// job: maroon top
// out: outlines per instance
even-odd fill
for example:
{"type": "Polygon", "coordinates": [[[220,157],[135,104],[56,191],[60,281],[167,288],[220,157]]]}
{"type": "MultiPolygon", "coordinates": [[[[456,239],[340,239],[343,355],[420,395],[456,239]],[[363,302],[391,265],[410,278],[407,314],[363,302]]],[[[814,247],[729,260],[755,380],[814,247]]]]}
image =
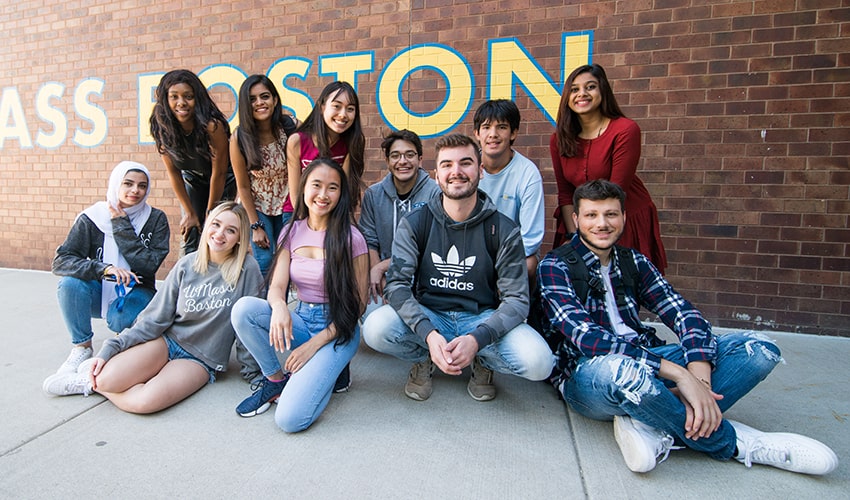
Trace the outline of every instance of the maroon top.
{"type": "Polygon", "coordinates": [[[597,138],[588,140],[579,138],[576,156],[571,158],[562,157],[558,150],[556,132],[550,138],[550,149],[558,191],[558,206],[554,215],[558,222],[558,230],[555,236],[555,247],[563,243],[566,229],[561,218],[561,207],[573,204],[572,198],[576,187],[590,180],[605,179],[618,184],[626,193],[625,209],[627,217],[623,234],[618,244],[637,250],[647,256],[662,274],[667,265],[666,256],[660,234],[657,210],[645,186],[635,173],[640,158],[641,146],[640,128],[633,120],[622,117],[611,120],[604,132],[597,138]]]}

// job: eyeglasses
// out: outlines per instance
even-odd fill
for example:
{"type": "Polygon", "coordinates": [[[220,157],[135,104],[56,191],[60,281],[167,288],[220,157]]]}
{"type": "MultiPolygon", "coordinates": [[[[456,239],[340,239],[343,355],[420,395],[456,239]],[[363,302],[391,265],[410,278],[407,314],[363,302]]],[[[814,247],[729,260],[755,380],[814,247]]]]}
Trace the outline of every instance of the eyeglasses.
{"type": "Polygon", "coordinates": [[[403,155],[408,161],[412,161],[420,155],[415,151],[410,150],[403,153],[398,153],[400,152],[395,151],[389,154],[389,159],[393,162],[399,162],[403,155]]]}

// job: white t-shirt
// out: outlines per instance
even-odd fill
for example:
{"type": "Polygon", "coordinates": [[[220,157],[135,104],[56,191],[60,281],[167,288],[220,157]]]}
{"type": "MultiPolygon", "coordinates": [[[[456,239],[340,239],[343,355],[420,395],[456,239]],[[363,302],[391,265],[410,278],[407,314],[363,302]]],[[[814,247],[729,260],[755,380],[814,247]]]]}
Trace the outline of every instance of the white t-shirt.
{"type": "Polygon", "coordinates": [[[619,336],[628,338],[636,336],[637,332],[624,323],[617,306],[614,290],[609,274],[610,268],[610,266],[601,266],[601,272],[605,289],[605,305],[610,321],[615,333],[619,336]]]}

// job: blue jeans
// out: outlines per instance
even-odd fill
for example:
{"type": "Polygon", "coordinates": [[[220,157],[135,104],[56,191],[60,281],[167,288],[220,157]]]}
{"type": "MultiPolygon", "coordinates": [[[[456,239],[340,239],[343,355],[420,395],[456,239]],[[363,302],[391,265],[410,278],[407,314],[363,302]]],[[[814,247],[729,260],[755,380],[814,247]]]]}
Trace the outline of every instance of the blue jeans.
{"type": "MultiPolygon", "coordinates": [[[[541,336],[528,325],[523,323],[512,329],[496,342],[480,349],[477,355],[484,367],[501,373],[512,374],[531,380],[542,380],[548,377],[552,371],[554,360],[551,350],[541,336]]],[[[365,342],[376,351],[392,355],[398,358],[415,363],[423,361],[429,357],[430,353],[426,342],[412,331],[403,321],[391,305],[383,305],[367,316],[363,323],[363,334],[365,342]]],[[[493,314],[494,310],[489,310],[476,314],[460,311],[435,311],[422,306],[422,308],[440,334],[448,341],[471,332],[481,323],[493,314]]]]}
{"type": "MultiPolygon", "coordinates": [[[[708,437],[694,441],[685,437],[686,410],[684,404],[670,390],[676,384],[658,377],[655,371],[630,357],[615,354],[581,359],[571,377],[561,387],[564,398],[575,411],[589,418],[600,420],[610,420],[616,415],[628,415],[652,427],[666,432],[688,447],[708,454],[715,459],[726,460],[732,458],[736,445],[736,433],[725,418],[718,429],[708,437]]],[[[711,378],[713,391],[725,397],[716,403],[723,413],[766,377],[782,359],[778,346],[763,336],[750,332],[717,336],[717,356],[711,378]]],[[[684,351],[678,343],[650,349],[670,362],[685,366],[684,351]]]]}
{"type": "MultiPolygon", "coordinates": [[[[91,340],[93,336],[91,318],[101,318],[101,301],[102,281],[87,281],[72,277],[66,276],[60,279],[57,290],[58,301],[67,329],[71,335],[72,343],[76,345],[82,344],[91,340]]],[[[118,312],[114,308],[110,308],[106,320],[108,328],[115,332],[119,332],[131,326],[140,312],[145,308],[152,299],[155,292],[148,288],[136,286],[126,295],[122,312],[118,312]]]]}
{"type": "Polygon", "coordinates": [[[257,212],[258,219],[263,222],[265,231],[269,242],[269,248],[262,248],[258,246],[252,241],[253,254],[259,265],[262,275],[266,276],[271,266],[276,248],[278,238],[281,233],[284,226],[292,216],[291,212],[286,213],[276,216],[270,216],[258,211],[257,212]]]}
{"type": "MultiPolygon", "coordinates": [[[[331,342],[321,347],[303,367],[292,375],[279,400],[275,416],[276,424],[286,432],[299,432],[309,427],[321,414],[329,402],[334,384],[342,370],[353,358],[359,345],[359,326],[348,343],[338,346],[331,342]]],[[[267,301],[254,297],[243,297],[237,301],[232,310],[231,320],[237,335],[259,364],[266,378],[282,369],[275,350],[269,343],[270,320],[272,311],[267,301]]],[[[329,325],[328,304],[310,304],[299,301],[291,315],[293,336],[292,348],[298,348],[329,325]]]]}

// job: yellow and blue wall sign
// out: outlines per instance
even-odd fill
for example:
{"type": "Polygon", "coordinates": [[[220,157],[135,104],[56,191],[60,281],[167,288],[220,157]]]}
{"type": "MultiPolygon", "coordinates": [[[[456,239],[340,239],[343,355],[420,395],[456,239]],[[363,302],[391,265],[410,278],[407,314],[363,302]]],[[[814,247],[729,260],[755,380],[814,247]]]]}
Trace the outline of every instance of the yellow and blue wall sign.
{"type": "MultiPolygon", "coordinates": [[[[462,122],[470,110],[476,85],[486,85],[486,99],[513,99],[519,86],[549,122],[554,124],[564,78],[573,68],[591,61],[592,31],[562,33],[559,77],[555,81],[516,38],[493,39],[488,42],[487,73],[476,76],[462,53],[446,45],[426,43],[405,48],[386,61],[378,76],[375,102],[382,120],[393,129],[411,129],[426,139],[444,134],[462,122]],[[443,81],[445,90],[444,100],[428,112],[415,112],[405,101],[402,89],[413,73],[430,71],[443,81]]],[[[69,94],[73,102],[73,111],[82,123],[72,133],[69,129],[69,118],[55,103],[66,99],[66,85],[58,82],[45,82],[36,93],[34,103],[39,122],[38,130],[32,136],[24,109],[24,104],[16,87],[4,87],[0,104],[0,150],[16,140],[21,148],[54,149],[70,140],[78,147],[91,148],[100,145],[107,138],[109,117],[97,101],[102,96],[107,82],[99,77],[82,79],[69,94]]],[[[313,101],[307,93],[289,83],[293,80],[306,80],[315,62],[307,57],[293,56],[280,59],[271,64],[266,74],[277,85],[284,107],[303,120],[313,107],[313,101]]],[[[318,56],[318,76],[351,82],[356,89],[359,76],[376,71],[374,51],[359,52],[318,56]]],[[[154,103],[154,91],[164,72],[138,74],[137,81],[137,119],[139,144],[152,144],[148,122],[154,103]]],[[[236,65],[215,63],[197,73],[208,88],[223,86],[237,96],[240,85],[248,75],[236,65]]],[[[235,110],[229,118],[232,129],[238,125],[235,110]]]]}

